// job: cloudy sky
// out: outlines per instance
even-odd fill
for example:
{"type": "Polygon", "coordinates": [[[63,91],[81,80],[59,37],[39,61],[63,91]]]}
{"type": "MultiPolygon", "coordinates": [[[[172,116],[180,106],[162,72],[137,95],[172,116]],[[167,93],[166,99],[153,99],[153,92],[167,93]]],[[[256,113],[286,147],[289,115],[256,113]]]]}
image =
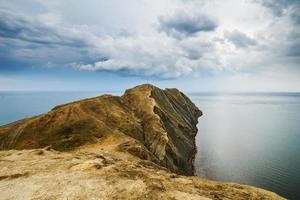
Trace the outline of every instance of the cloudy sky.
{"type": "Polygon", "coordinates": [[[294,0],[140,0],[32,0],[0,0],[0,90],[120,90],[144,82],[152,83],[162,87],[177,87],[185,91],[300,91],[300,0],[294,0]]]}

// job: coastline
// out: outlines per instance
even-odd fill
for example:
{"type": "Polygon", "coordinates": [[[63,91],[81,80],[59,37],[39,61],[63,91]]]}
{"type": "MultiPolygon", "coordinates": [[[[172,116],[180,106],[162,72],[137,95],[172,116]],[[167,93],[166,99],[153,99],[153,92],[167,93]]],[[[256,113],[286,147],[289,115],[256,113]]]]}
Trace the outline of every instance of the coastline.
{"type": "MultiPolygon", "coordinates": [[[[203,114],[188,98],[176,89],[170,89],[162,90],[151,85],[141,85],[126,91],[122,97],[104,95],[58,106],[47,113],[33,118],[26,119],[18,123],[0,127],[1,151],[2,160],[0,165],[4,166],[10,163],[10,167],[3,171],[0,175],[3,179],[5,184],[9,184],[17,194],[22,193],[22,188],[18,188],[18,183],[27,184],[36,184],[35,187],[27,188],[30,196],[36,193],[36,186],[52,188],[52,195],[58,197],[62,189],[74,191],[79,180],[84,179],[82,187],[87,191],[80,194],[74,193],[77,199],[80,195],[97,195],[98,198],[106,196],[109,188],[113,188],[117,191],[123,191],[118,193],[112,192],[108,199],[115,198],[129,198],[133,195],[138,199],[142,196],[149,195],[150,199],[189,198],[206,198],[210,199],[227,198],[242,199],[246,197],[276,199],[284,199],[274,193],[250,186],[236,184],[211,181],[195,176],[195,156],[197,152],[196,140],[198,117],[203,114]],[[107,186],[96,192],[93,188],[88,189],[89,180],[91,176],[100,178],[91,180],[98,182],[94,186],[100,185],[99,180],[107,186]],[[63,187],[57,188],[49,183],[53,182],[51,175],[55,178],[55,174],[61,177],[67,176],[67,179],[59,179],[63,187]],[[137,186],[133,189],[141,188],[133,194],[129,182],[137,186]],[[48,167],[43,169],[41,163],[49,163],[48,167]],[[154,93],[149,101],[148,97],[149,91],[154,93]],[[72,185],[64,184],[67,180],[72,181],[72,185]],[[32,168],[28,168],[30,162],[34,164],[32,168]],[[114,177],[114,182],[110,182],[110,177],[114,177]],[[117,181],[122,182],[127,184],[119,185],[117,181]]],[[[46,190],[40,193],[46,196],[46,190]]]]}

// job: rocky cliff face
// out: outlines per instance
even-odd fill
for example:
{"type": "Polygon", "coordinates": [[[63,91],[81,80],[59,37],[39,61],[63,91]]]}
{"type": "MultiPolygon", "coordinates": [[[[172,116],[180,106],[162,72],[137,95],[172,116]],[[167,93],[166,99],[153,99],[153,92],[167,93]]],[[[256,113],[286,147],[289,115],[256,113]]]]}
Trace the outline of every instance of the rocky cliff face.
{"type": "Polygon", "coordinates": [[[23,195],[28,199],[60,199],[64,198],[75,199],[81,198],[86,199],[92,198],[109,199],[140,199],[145,196],[149,199],[213,199],[226,198],[243,199],[247,197],[254,199],[281,199],[276,195],[266,191],[246,186],[213,182],[194,177],[184,177],[179,175],[193,175],[193,162],[196,151],[195,140],[197,119],[202,113],[185,95],[176,89],[167,89],[163,90],[151,85],[140,85],[125,92],[121,97],[108,95],[101,96],[58,106],[45,114],[22,120],[0,127],[0,162],[0,192],[9,199],[22,199],[23,195]],[[27,187],[20,187],[20,185],[27,185],[27,187]]]}
{"type": "MultiPolygon", "coordinates": [[[[4,126],[0,128],[0,147],[2,150],[7,149],[23,149],[42,148],[49,146],[56,150],[65,151],[72,150],[86,144],[93,143],[104,137],[118,133],[127,135],[141,142],[147,148],[147,157],[153,161],[177,173],[191,175],[193,174],[193,160],[195,153],[195,149],[194,138],[197,132],[196,124],[201,112],[185,95],[175,89],[162,90],[151,85],[142,85],[126,91],[124,95],[120,97],[107,95],[59,106],[56,107],[46,114],[23,120],[4,126]]],[[[134,153],[129,146],[127,150],[134,153]]]]}
{"type": "Polygon", "coordinates": [[[143,144],[160,160],[159,164],[166,167],[172,171],[188,175],[193,175],[193,162],[196,151],[195,138],[197,131],[196,125],[198,122],[198,117],[202,115],[201,111],[182,93],[176,89],[170,89],[162,90],[151,85],[142,85],[126,91],[122,97],[128,101],[137,116],[141,119],[143,130],[143,144]]]}

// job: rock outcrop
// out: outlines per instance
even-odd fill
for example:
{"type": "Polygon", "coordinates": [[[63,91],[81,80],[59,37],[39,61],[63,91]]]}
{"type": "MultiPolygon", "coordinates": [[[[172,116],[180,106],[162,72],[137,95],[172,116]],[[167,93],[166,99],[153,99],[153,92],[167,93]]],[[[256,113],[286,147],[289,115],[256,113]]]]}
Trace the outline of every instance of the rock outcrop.
{"type": "Polygon", "coordinates": [[[118,139],[114,137],[106,138],[103,142],[91,145],[75,152],[60,152],[53,150],[38,149],[30,150],[18,150],[0,151],[0,199],[7,200],[26,200],[30,199],[39,200],[73,200],[82,199],[86,200],[93,199],[110,200],[114,199],[147,200],[206,200],[213,199],[217,200],[224,199],[242,200],[251,199],[263,199],[267,200],[274,199],[283,199],[273,193],[253,187],[242,185],[225,183],[210,181],[193,176],[182,176],[168,171],[150,161],[140,159],[127,153],[118,151],[113,146],[117,143],[122,143],[130,138],[123,137],[118,139]]]}
{"type": "MultiPolygon", "coordinates": [[[[46,114],[23,120],[4,126],[0,128],[0,149],[4,150],[11,149],[24,149],[43,148],[49,146],[55,150],[66,151],[73,150],[83,145],[96,142],[101,138],[117,134],[124,134],[133,138],[145,146],[146,150],[142,158],[146,157],[160,165],[166,167],[172,171],[182,174],[193,175],[193,161],[195,153],[195,149],[194,138],[197,132],[196,124],[201,112],[185,95],[175,89],[170,89],[162,90],[151,85],[142,85],[126,91],[122,97],[105,95],[72,103],[56,107],[46,114]]],[[[132,146],[124,147],[123,145],[123,149],[133,153],[132,146]]]]}
{"type": "Polygon", "coordinates": [[[185,95],[176,89],[168,89],[162,90],[147,83],[128,90],[121,96],[105,95],[58,106],[45,114],[22,120],[0,127],[0,180],[0,193],[6,199],[89,199],[93,198],[102,199],[241,199],[282,199],[275,194],[267,191],[244,185],[220,183],[206,180],[195,177],[186,177],[181,175],[194,175],[193,163],[196,151],[195,138],[197,131],[196,125],[198,118],[202,113],[185,95]]]}

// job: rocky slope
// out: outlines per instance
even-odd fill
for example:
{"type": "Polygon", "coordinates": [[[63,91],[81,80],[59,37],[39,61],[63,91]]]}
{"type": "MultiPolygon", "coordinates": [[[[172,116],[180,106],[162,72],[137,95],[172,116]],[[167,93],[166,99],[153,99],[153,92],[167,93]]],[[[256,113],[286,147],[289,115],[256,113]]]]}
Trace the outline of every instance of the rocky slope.
{"type": "Polygon", "coordinates": [[[122,97],[106,95],[84,100],[56,107],[46,114],[23,120],[4,126],[0,128],[0,149],[4,150],[9,149],[23,149],[42,148],[49,146],[55,150],[66,151],[72,150],[86,144],[93,143],[104,137],[113,135],[124,134],[133,138],[138,142],[142,143],[146,150],[140,150],[134,149],[131,145],[127,146],[122,146],[123,149],[140,157],[150,159],[154,162],[171,170],[182,174],[193,175],[193,160],[195,152],[194,138],[197,132],[196,124],[201,112],[186,96],[175,89],[171,89],[161,90],[151,85],[142,85],[126,91],[122,97]]]}
{"type": "Polygon", "coordinates": [[[186,96],[176,89],[169,89],[163,90],[151,85],[141,85],[126,91],[122,97],[106,95],[58,106],[47,113],[42,115],[22,120],[0,127],[0,195],[6,199],[152,199],[282,199],[276,194],[252,187],[242,185],[213,182],[195,177],[186,177],[181,175],[193,175],[193,162],[196,151],[195,146],[195,140],[197,119],[202,113],[186,96]]]}

